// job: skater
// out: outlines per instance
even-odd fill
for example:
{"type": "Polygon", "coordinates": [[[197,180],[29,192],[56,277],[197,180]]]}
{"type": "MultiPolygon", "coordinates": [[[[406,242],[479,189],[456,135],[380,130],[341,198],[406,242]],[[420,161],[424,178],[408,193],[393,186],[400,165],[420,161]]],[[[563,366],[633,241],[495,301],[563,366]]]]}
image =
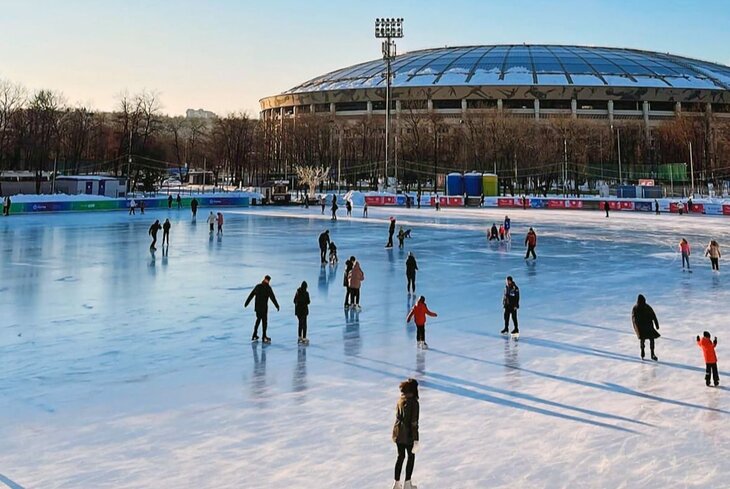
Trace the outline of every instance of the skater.
{"type": "Polygon", "coordinates": [[[417,194],[417,200],[416,205],[417,203],[417,209],[420,209],[421,207],[421,199],[422,195],[420,191],[417,194]]]}
{"type": "Polygon", "coordinates": [[[411,206],[410,201],[410,197],[407,195],[406,194],[405,201],[405,205],[406,209],[410,209],[411,206]]]}
{"type": "Polygon", "coordinates": [[[404,232],[403,226],[400,226],[399,231],[397,236],[399,243],[399,249],[403,249],[404,247],[404,242],[406,235],[405,230],[404,232]]]}
{"type": "Polygon", "coordinates": [[[706,366],[706,370],[705,381],[707,386],[710,386],[711,375],[713,379],[715,388],[719,386],[719,376],[717,364],[717,358],[715,350],[718,341],[716,336],[713,341],[710,339],[711,335],[708,331],[704,331],[701,339],[699,335],[696,338],[697,345],[702,349],[704,359],[706,366]]]}
{"type": "Polygon", "coordinates": [[[719,260],[721,256],[720,248],[718,242],[715,240],[711,240],[708,246],[705,251],[705,256],[709,256],[711,262],[712,270],[719,272],[719,260]]]}
{"type": "Polygon", "coordinates": [[[252,337],[252,341],[256,341],[259,339],[258,334],[258,329],[260,323],[262,326],[262,341],[269,344],[271,340],[267,335],[268,303],[270,299],[278,311],[280,310],[273,291],[270,285],[271,276],[266,275],[263,281],[254,287],[244,304],[245,309],[255,296],[255,306],[256,320],[252,337]]]}
{"type": "Polygon", "coordinates": [[[660,214],[660,210],[658,201],[655,198],[654,202],[655,212],[656,215],[658,215],[660,214]]]}
{"type": "Polygon", "coordinates": [[[484,201],[485,197],[484,193],[481,193],[480,198],[480,203],[479,205],[482,209],[484,206],[484,201]]]}
{"type": "Polygon", "coordinates": [[[163,238],[162,242],[164,248],[165,245],[169,246],[169,235],[171,227],[171,223],[170,222],[167,218],[162,226],[163,232],[163,238]]]}
{"type": "Polygon", "coordinates": [[[655,354],[655,340],[661,336],[658,331],[659,324],[654,310],[647,304],[644,295],[638,294],[637,303],[633,306],[632,313],[632,322],[635,333],[640,342],[641,354],[642,361],[645,356],[645,341],[648,339],[650,343],[651,360],[659,361],[655,354]]]}
{"type": "Polygon", "coordinates": [[[135,211],[137,204],[135,200],[133,198],[129,203],[129,210],[128,214],[131,215],[135,215],[135,211]]]}
{"type": "Polygon", "coordinates": [[[304,205],[305,209],[308,209],[309,207],[309,201],[308,194],[305,190],[304,201],[304,205]]]}
{"type": "Polygon", "coordinates": [[[182,199],[180,194],[178,193],[176,198],[177,206],[178,210],[182,209],[182,199]]]}
{"type": "Polygon", "coordinates": [[[168,209],[172,209],[173,199],[172,195],[169,195],[168,198],[168,209]]]}
{"type": "Polygon", "coordinates": [[[686,210],[687,214],[690,214],[692,211],[692,199],[691,197],[687,199],[686,206],[686,210]]]}
{"type": "Polygon", "coordinates": [[[435,209],[436,211],[440,211],[440,200],[438,196],[438,194],[436,194],[435,201],[435,209]]]}
{"type": "Polygon", "coordinates": [[[320,199],[321,210],[321,214],[323,215],[325,214],[326,200],[324,196],[321,196],[320,199]]]}
{"type": "Polygon", "coordinates": [[[397,446],[398,455],[395,468],[393,489],[416,489],[411,482],[415,459],[419,444],[419,421],[420,407],[418,399],[418,383],[416,379],[410,378],[400,384],[401,395],[396,407],[396,418],[392,434],[392,440],[397,446]],[[408,460],[406,464],[405,485],[400,484],[402,467],[407,454],[408,460]]]}
{"type": "Polygon", "coordinates": [[[324,232],[320,234],[318,239],[320,251],[321,259],[321,263],[324,264],[326,263],[326,255],[328,247],[330,241],[329,230],[325,230],[324,232]]]}
{"type": "Polygon", "coordinates": [[[501,334],[506,334],[509,330],[509,322],[511,316],[514,327],[511,334],[515,335],[519,334],[517,311],[519,307],[520,292],[518,287],[511,276],[506,277],[506,284],[503,296],[504,320],[504,327],[501,331],[501,334]]]}
{"type": "Polygon", "coordinates": [[[521,199],[522,201],[522,206],[523,210],[526,210],[527,208],[527,200],[525,196],[523,195],[521,199]]]}
{"type": "Polygon", "coordinates": [[[388,234],[389,234],[387,244],[384,246],[387,248],[392,248],[393,246],[393,236],[395,232],[396,223],[396,219],[392,216],[390,218],[390,222],[388,234]]]}
{"type": "Polygon", "coordinates": [[[338,209],[337,201],[337,197],[333,194],[332,198],[332,202],[331,211],[332,215],[331,220],[336,221],[337,217],[336,213],[338,209]]]}
{"type": "Polygon", "coordinates": [[[687,270],[690,270],[690,266],[689,259],[691,251],[688,241],[683,237],[679,244],[679,249],[681,253],[682,259],[682,268],[684,271],[686,265],[687,270]]]}
{"type": "Polygon", "coordinates": [[[193,220],[197,219],[196,218],[198,206],[198,200],[194,197],[190,202],[193,220]]]}
{"type": "Polygon", "coordinates": [[[363,211],[363,218],[367,218],[368,216],[368,206],[366,201],[364,202],[363,211]]]}
{"type": "Polygon", "coordinates": [[[353,268],[355,261],[356,261],[354,256],[351,256],[345,263],[345,268],[343,282],[343,286],[346,288],[346,292],[344,304],[345,309],[349,308],[351,304],[352,290],[349,285],[349,275],[353,268]]]}
{"type": "Polygon", "coordinates": [[[605,213],[605,217],[608,218],[609,216],[609,211],[610,207],[608,201],[605,201],[603,206],[605,213]]]}
{"type": "Polygon", "coordinates": [[[417,332],[417,347],[423,349],[428,349],[428,346],[425,340],[425,334],[426,316],[437,317],[437,313],[430,311],[426,304],[424,296],[420,296],[419,300],[413,307],[406,318],[406,322],[410,322],[411,319],[414,319],[417,332]]]}
{"type": "Polygon", "coordinates": [[[140,200],[139,205],[140,213],[143,214],[144,214],[145,206],[145,202],[144,200],[140,200]]]}
{"type": "Polygon", "coordinates": [[[351,217],[352,215],[352,204],[350,200],[347,200],[346,203],[346,213],[347,217],[351,217]]]}
{"type": "Polygon", "coordinates": [[[220,212],[217,212],[216,218],[217,228],[217,235],[221,235],[223,232],[224,215],[220,212]]]}
{"type": "Polygon", "coordinates": [[[360,293],[361,283],[366,279],[360,265],[359,261],[353,259],[353,267],[348,276],[348,285],[351,290],[351,307],[359,310],[361,308],[359,300],[360,298],[360,293]]]}
{"type": "Polygon", "coordinates": [[[505,239],[505,229],[503,224],[500,224],[499,231],[499,235],[500,241],[504,241],[505,239]]]}
{"type": "Polygon", "coordinates": [[[307,318],[309,311],[310,298],[307,289],[307,282],[303,281],[297,290],[293,300],[295,307],[295,314],[298,320],[298,344],[309,344],[309,340],[307,338],[307,318]]]}
{"type": "Polygon", "coordinates": [[[11,200],[9,196],[5,196],[3,200],[3,216],[9,216],[10,214],[10,210],[11,200]]]}
{"type": "Polygon", "coordinates": [[[330,241],[329,244],[329,261],[330,265],[334,265],[338,263],[337,250],[337,248],[334,242],[335,241],[330,241]]]}
{"type": "Polygon", "coordinates": [[[536,257],[535,250],[537,243],[537,236],[533,228],[530,227],[526,236],[525,241],[525,246],[527,247],[527,251],[524,259],[528,259],[531,254],[534,260],[536,257]]]}
{"type": "Polygon", "coordinates": [[[489,232],[489,236],[488,240],[490,241],[494,240],[498,240],[498,229],[495,222],[493,224],[489,232]]]}
{"type": "Polygon", "coordinates": [[[156,250],[157,234],[158,232],[162,227],[159,222],[159,220],[156,220],[150,227],[148,231],[148,235],[152,237],[152,242],[150,246],[151,251],[152,250],[156,250]]]}
{"type": "Polygon", "coordinates": [[[505,238],[509,240],[511,239],[511,232],[510,234],[511,226],[511,219],[506,215],[504,219],[505,238]]]}
{"type": "Polygon", "coordinates": [[[406,270],[407,286],[407,290],[410,295],[411,291],[415,295],[416,285],[416,274],[418,267],[415,257],[412,252],[409,252],[408,257],[406,261],[406,270]]]}
{"type": "Polygon", "coordinates": [[[209,231],[211,235],[213,234],[214,230],[214,226],[216,222],[216,217],[213,212],[211,210],[207,219],[207,223],[209,224],[209,231]]]}

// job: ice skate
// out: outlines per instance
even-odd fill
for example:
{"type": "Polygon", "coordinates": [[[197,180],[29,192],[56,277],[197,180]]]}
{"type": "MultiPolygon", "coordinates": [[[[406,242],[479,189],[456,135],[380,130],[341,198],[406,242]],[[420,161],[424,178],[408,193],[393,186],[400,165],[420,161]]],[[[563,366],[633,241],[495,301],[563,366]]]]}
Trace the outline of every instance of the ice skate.
{"type": "Polygon", "coordinates": [[[509,329],[506,327],[500,331],[500,334],[505,335],[509,332],[509,329]]]}
{"type": "Polygon", "coordinates": [[[302,338],[301,340],[301,344],[305,345],[305,346],[309,345],[309,339],[305,338],[302,338]]]}
{"type": "Polygon", "coordinates": [[[395,481],[392,487],[392,489],[403,489],[403,487],[400,481],[395,481]]]}
{"type": "Polygon", "coordinates": [[[427,350],[428,348],[428,346],[426,342],[424,341],[422,342],[421,343],[421,347],[423,350],[427,350]]]}
{"type": "Polygon", "coordinates": [[[415,485],[410,481],[405,481],[404,486],[403,484],[403,489],[417,489],[417,486],[415,485]]]}
{"type": "Polygon", "coordinates": [[[262,342],[268,344],[272,343],[271,342],[271,338],[269,337],[263,337],[262,342]]]}
{"type": "Polygon", "coordinates": [[[654,361],[658,361],[658,360],[657,356],[653,353],[651,355],[651,359],[654,361]]]}
{"type": "Polygon", "coordinates": [[[251,339],[252,342],[256,342],[260,339],[259,338],[257,335],[253,335],[251,339]]]}

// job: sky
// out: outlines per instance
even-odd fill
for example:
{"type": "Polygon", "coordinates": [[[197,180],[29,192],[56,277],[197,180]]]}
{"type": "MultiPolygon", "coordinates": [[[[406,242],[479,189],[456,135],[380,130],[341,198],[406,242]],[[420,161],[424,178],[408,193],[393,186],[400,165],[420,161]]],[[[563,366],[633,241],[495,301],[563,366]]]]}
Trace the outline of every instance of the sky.
{"type": "Polygon", "coordinates": [[[726,0],[417,0],[364,1],[282,0],[176,0],[0,0],[0,78],[24,85],[30,91],[46,88],[61,91],[70,105],[83,104],[99,110],[114,110],[121,92],[158,91],[166,114],[183,114],[187,108],[203,108],[223,115],[237,110],[257,115],[261,98],[274,95],[324,73],[380,57],[380,46],[372,31],[375,17],[403,17],[405,38],[398,42],[398,52],[432,47],[502,43],[545,43],[614,46],[669,52],[730,65],[730,10],[726,0]]]}

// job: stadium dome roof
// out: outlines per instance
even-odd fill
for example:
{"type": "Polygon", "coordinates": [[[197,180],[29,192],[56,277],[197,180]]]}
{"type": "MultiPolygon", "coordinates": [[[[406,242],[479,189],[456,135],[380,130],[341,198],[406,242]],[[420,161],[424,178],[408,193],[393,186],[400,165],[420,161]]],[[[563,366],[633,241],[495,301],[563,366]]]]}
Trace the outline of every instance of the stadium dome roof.
{"type": "MultiPolygon", "coordinates": [[[[601,87],[668,88],[729,91],[730,87],[730,67],[714,63],[667,54],[630,49],[558,45],[488,45],[439,48],[415,51],[399,55],[392,63],[394,88],[441,86],[520,86],[527,85],[601,87]]],[[[334,71],[306,82],[284,93],[296,94],[334,90],[381,88],[385,85],[384,62],[378,59],[334,71]]]]}

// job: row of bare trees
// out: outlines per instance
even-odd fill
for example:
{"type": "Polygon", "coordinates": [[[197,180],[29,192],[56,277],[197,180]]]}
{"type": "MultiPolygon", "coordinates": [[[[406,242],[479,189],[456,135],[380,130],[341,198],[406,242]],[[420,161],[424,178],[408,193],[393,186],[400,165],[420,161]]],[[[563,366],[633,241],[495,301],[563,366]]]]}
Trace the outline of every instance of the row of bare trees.
{"type": "MultiPolygon", "coordinates": [[[[135,94],[121,93],[114,112],[100,112],[84,106],[70,106],[61,94],[47,89],[29,93],[22,87],[0,79],[0,170],[31,170],[38,176],[55,168],[64,173],[106,172],[130,176],[132,183],[143,182],[146,188],[154,187],[173,167],[205,168],[212,171],[217,182],[248,186],[274,178],[295,178],[295,167],[330,168],[329,182],[338,178],[348,186],[375,185],[385,172],[384,120],[378,116],[347,119],[326,114],[300,114],[293,118],[257,120],[239,111],[212,120],[165,116],[158,93],[146,91],[135,94]]],[[[730,120],[710,115],[688,115],[671,118],[648,130],[642,120],[616,120],[612,126],[607,121],[562,117],[537,120],[487,111],[469,112],[464,116],[443,116],[412,103],[394,118],[389,173],[409,187],[431,186],[438,176],[453,171],[497,172],[506,192],[528,189],[545,192],[555,183],[565,180],[576,187],[580,184],[619,180],[619,158],[622,163],[621,180],[657,177],[657,168],[664,163],[689,163],[690,142],[697,182],[718,182],[730,177],[730,120]]]]}

